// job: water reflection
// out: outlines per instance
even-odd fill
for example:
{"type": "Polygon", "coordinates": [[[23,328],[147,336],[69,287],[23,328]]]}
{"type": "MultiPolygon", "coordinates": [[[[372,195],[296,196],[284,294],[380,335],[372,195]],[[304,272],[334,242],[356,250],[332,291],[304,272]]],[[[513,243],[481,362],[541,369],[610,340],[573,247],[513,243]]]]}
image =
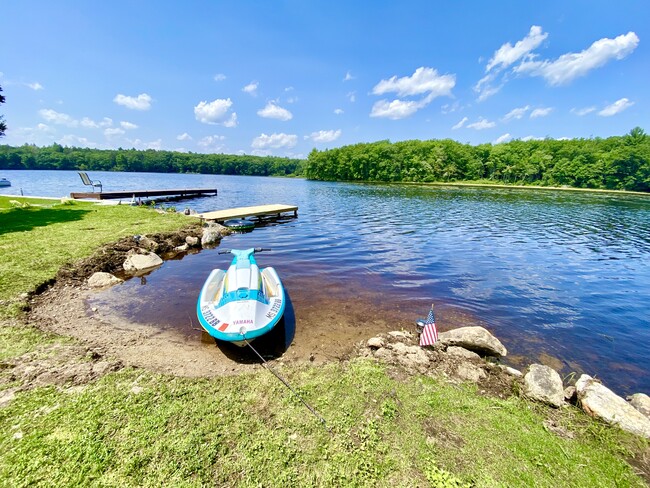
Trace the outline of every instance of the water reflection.
{"type": "MultiPolygon", "coordinates": [[[[622,392],[650,391],[650,378],[643,370],[650,357],[650,197],[535,190],[435,187],[420,185],[369,185],[310,182],[301,180],[210,175],[145,175],[149,187],[217,187],[220,195],[176,204],[181,209],[187,206],[200,211],[269,203],[283,203],[299,205],[299,218],[262,226],[248,234],[230,236],[224,245],[231,248],[270,247],[274,251],[263,256],[262,266],[275,266],[293,299],[296,313],[295,343],[308,340],[303,331],[305,320],[322,320],[325,332],[332,321],[351,323],[349,334],[338,328],[330,342],[355,340],[361,324],[370,324],[378,330],[399,326],[409,327],[433,301],[437,304],[439,325],[443,330],[457,324],[456,317],[487,326],[504,341],[513,357],[537,358],[541,352],[561,360],[568,372],[577,365],[622,392]]],[[[212,268],[226,265],[214,251],[206,251],[167,263],[146,278],[145,286],[133,280],[105,294],[117,313],[169,327],[188,329],[199,288],[212,268]]],[[[130,174],[108,173],[96,175],[114,189],[140,183],[130,174]]],[[[40,180],[21,171],[5,175],[23,186],[40,180]],[[14,173],[21,173],[23,184],[14,173]]],[[[59,178],[68,178],[78,186],[78,175],[73,172],[48,172],[59,178]]],[[[34,193],[51,189],[40,186],[34,193]]]]}

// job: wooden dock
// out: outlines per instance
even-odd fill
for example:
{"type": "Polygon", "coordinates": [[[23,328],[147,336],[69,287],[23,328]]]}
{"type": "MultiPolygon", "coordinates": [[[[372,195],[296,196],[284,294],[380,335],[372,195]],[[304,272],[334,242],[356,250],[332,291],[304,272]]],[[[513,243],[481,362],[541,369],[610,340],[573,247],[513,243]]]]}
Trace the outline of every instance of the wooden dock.
{"type": "Polygon", "coordinates": [[[101,192],[73,192],[69,194],[72,199],[96,199],[100,200],[111,199],[146,198],[164,196],[168,196],[176,198],[187,198],[209,194],[217,195],[217,188],[202,188],[200,189],[170,189],[148,190],[129,190],[101,192]]]}
{"type": "Polygon", "coordinates": [[[296,218],[297,216],[298,207],[289,205],[279,204],[271,204],[267,205],[246,207],[242,207],[208,212],[193,215],[205,220],[207,220],[222,222],[229,219],[242,218],[252,216],[263,216],[274,215],[279,216],[284,213],[292,213],[296,218]]]}

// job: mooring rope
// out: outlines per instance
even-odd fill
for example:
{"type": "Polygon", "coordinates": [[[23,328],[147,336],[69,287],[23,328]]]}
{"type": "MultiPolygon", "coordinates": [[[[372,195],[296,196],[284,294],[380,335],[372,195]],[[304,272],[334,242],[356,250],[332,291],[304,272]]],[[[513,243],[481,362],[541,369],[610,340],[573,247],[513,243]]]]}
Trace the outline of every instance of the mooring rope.
{"type": "Polygon", "coordinates": [[[332,432],[324,418],[307,402],[302,398],[294,388],[290,385],[286,379],[285,379],[270,366],[270,365],[255,348],[251,345],[249,341],[244,337],[244,341],[253,351],[261,360],[264,367],[271,372],[298,398],[323,425],[331,434],[332,432]]]}

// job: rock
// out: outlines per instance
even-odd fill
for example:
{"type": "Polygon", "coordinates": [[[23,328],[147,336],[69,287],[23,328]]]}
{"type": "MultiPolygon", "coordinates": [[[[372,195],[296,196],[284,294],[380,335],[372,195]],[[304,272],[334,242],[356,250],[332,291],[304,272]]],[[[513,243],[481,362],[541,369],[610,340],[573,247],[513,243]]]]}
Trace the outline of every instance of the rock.
{"type": "Polygon", "coordinates": [[[564,391],[564,397],[566,401],[570,403],[575,404],[575,403],[577,399],[577,394],[575,386],[568,386],[564,391]]]}
{"type": "Polygon", "coordinates": [[[475,383],[486,377],[485,371],[481,368],[471,363],[464,362],[459,365],[456,369],[455,374],[456,377],[463,381],[470,381],[475,383]]]}
{"type": "Polygon", "coordinates": [[[388,335],[396,339],[408,339],[413,337],[413,334],[409,332],[403,331],[392,331],[388,333],[388,335]]]}
{"type": "Polygon", "coordinates": [[[373,349],[378,349],[382,347],[384,347],[385,344],[384,340],[380,337],[373,337],[367,341],[367,346],[373,349]]]}
{"type": "Polygon", "coordinates": [[[630,404],[603,385],[584,373],[576,383],[577,395],[583,410],[590,415],[597,417],[628,432],[650,439],[650,420],[630,404]]]}
{"type": "Polygon", "coordinates": [[[11,388],[1,391],[0,392],[0,409],[10,404],[15,398],[15,393],[20,390],[17,386],[13,388],[11,388]]]}
{"type": "Polygon", "coordinates": [[[220,231],[215,229],[211,227],[208,227],[203,230],[201,241],[201,245],[204,247],[214,245],[220,241],[222,236],[220,231]]]}
{"type": "Polygon", "coordinates": [[[396,360],[408,368],[415,368],[421,370],[427,366],[429,362],[429,358],[424,350],[418,346],[411,346],[401,343],[396,343],[391,347],[396,355],[396,360]]]}
{"type": "Polygon", "coordinates": [[[392,357],[392,352],[388,349],[384,347],[377,349],[374,353],[374,357],[381,360],[386,361],[390,361],[392,357]]]}
{"type": "Polygon", "coordinates": [[[469,327],[464,327],[440,333],[439,338],[440,342],[448,345],[457,346],[482,354],[497,356],[507,356],[507,351],[501,342],[484,328],[479,326],[473,326],[469,327]]]}
{"type": "Polygon", "coordinates": [[[157,251],[159,247],[159,244],[155,241],[146,236],[141,236],[139,240],[138,239],[138,244],[140,247],[153,252],[157,251]]]}
{"type": "Polygon", "coordinates": [[[469,359],[481,359],[477,353],[470,351],[462,347],[456,346],[449,346],[447,349],[447,354],[457,357],[469,359]]]}
{"type": "Polygon", "coordinates": [[[631,405],[644,415],[650,419],[650,398],[648,395],[641,393],[637,393],[627,398],[631,405]]]}
{"type": "Polygon", "coordinates": [[[524,376],[522,372],[514,368],[508,366],[502,365],[501,364],[501,369],[511,376],[520,377],[524,376]]]}
{"type": "Polygon", "coordinates": [[[188,250],[189,248],[189,246],[186,242],[185,244],[178,246],[174,248],[174,251],[179,252],[184,252],[188,250]]]}
{"type": "Polygon", "coordinates": [[[123,268],[127,271],[139,271],[152,268],[163,264],[163,260],[159,256],[154,253],[149,252],[145,254],[133,254],[129,256],[123,264],[123,268]]]}
{"type": "Polygon", "coordinates": [[[95,272],[88,280],[88,285],[93,288],[102,288],[112,286],[122,282],[122,280],[109,273],[103,272],[95,272]]]}
{"type": "Polygon", "coordinates": [[[187,236],[185,239],[186,244],[189,246],[193,247],[198,245],[199,243],[199,238],[194,236],[187,236]]]}
{"type": "Polygon", "coordinates": [[[529,368],[528,372],[524,377],[524,394],[531,399],[545,403],[555,407],[561,407],[564,403],[564,392],[562,380],[558,373],[548,366],[537,364],[532,364],[529,368]]]}

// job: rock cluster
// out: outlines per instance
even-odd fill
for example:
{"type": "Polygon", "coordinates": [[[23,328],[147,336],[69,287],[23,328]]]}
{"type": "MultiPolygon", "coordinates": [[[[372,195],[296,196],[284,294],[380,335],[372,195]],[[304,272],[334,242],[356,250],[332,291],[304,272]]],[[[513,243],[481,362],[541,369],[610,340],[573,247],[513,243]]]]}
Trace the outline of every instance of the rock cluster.
{"type": "Polygon", "coordinates": [[[640,393],[631,396],[628,402],[588,375],[582,375],[574,386],[565,386],[558,372],[546,365],[531,364],[524,373],[510,367],[495,364],[493,358],[506,357],[507,351],[499,340],[482,327],[463,327],[438,334],[440,341],[431,347],[421,347],[417,345],[417,337],[409,332],[397,331],[371,338],[360,347],[360,355],[373,358],[415,373],[441,376],[451,381],[468,381],[477,383],[482,392],[487,390],[500,396],[513,394],[515,383],[521,386],[517,389],[530,399],[558,408],[573,404],[580,406],[586,413],[629,432],[650,439],[650,397],[640,393]]]}
{"type": "MultiPolygon", "coordinates": [[[[192,248],[213,247],[218,244],[223,236],[230,233],[229,229],[216,223],[208,222],[201,227],[195,226],[173,235],[163,234],[148,236],[138,235],[122,240],[109,249],[103,249],[98,252],[99,257],[89,259],[87,264],[82,264],[79,268],[88,270],[86,276],[89,276],[87,283],[90,288],[104,288],[123,282],[112,273],[126,273],[131,276],[145,274],[164,263],[163,256],[167,257],[190,251],[192,248]]],[[[63,277],[68,277],[62,272],[63,277]]]]}

